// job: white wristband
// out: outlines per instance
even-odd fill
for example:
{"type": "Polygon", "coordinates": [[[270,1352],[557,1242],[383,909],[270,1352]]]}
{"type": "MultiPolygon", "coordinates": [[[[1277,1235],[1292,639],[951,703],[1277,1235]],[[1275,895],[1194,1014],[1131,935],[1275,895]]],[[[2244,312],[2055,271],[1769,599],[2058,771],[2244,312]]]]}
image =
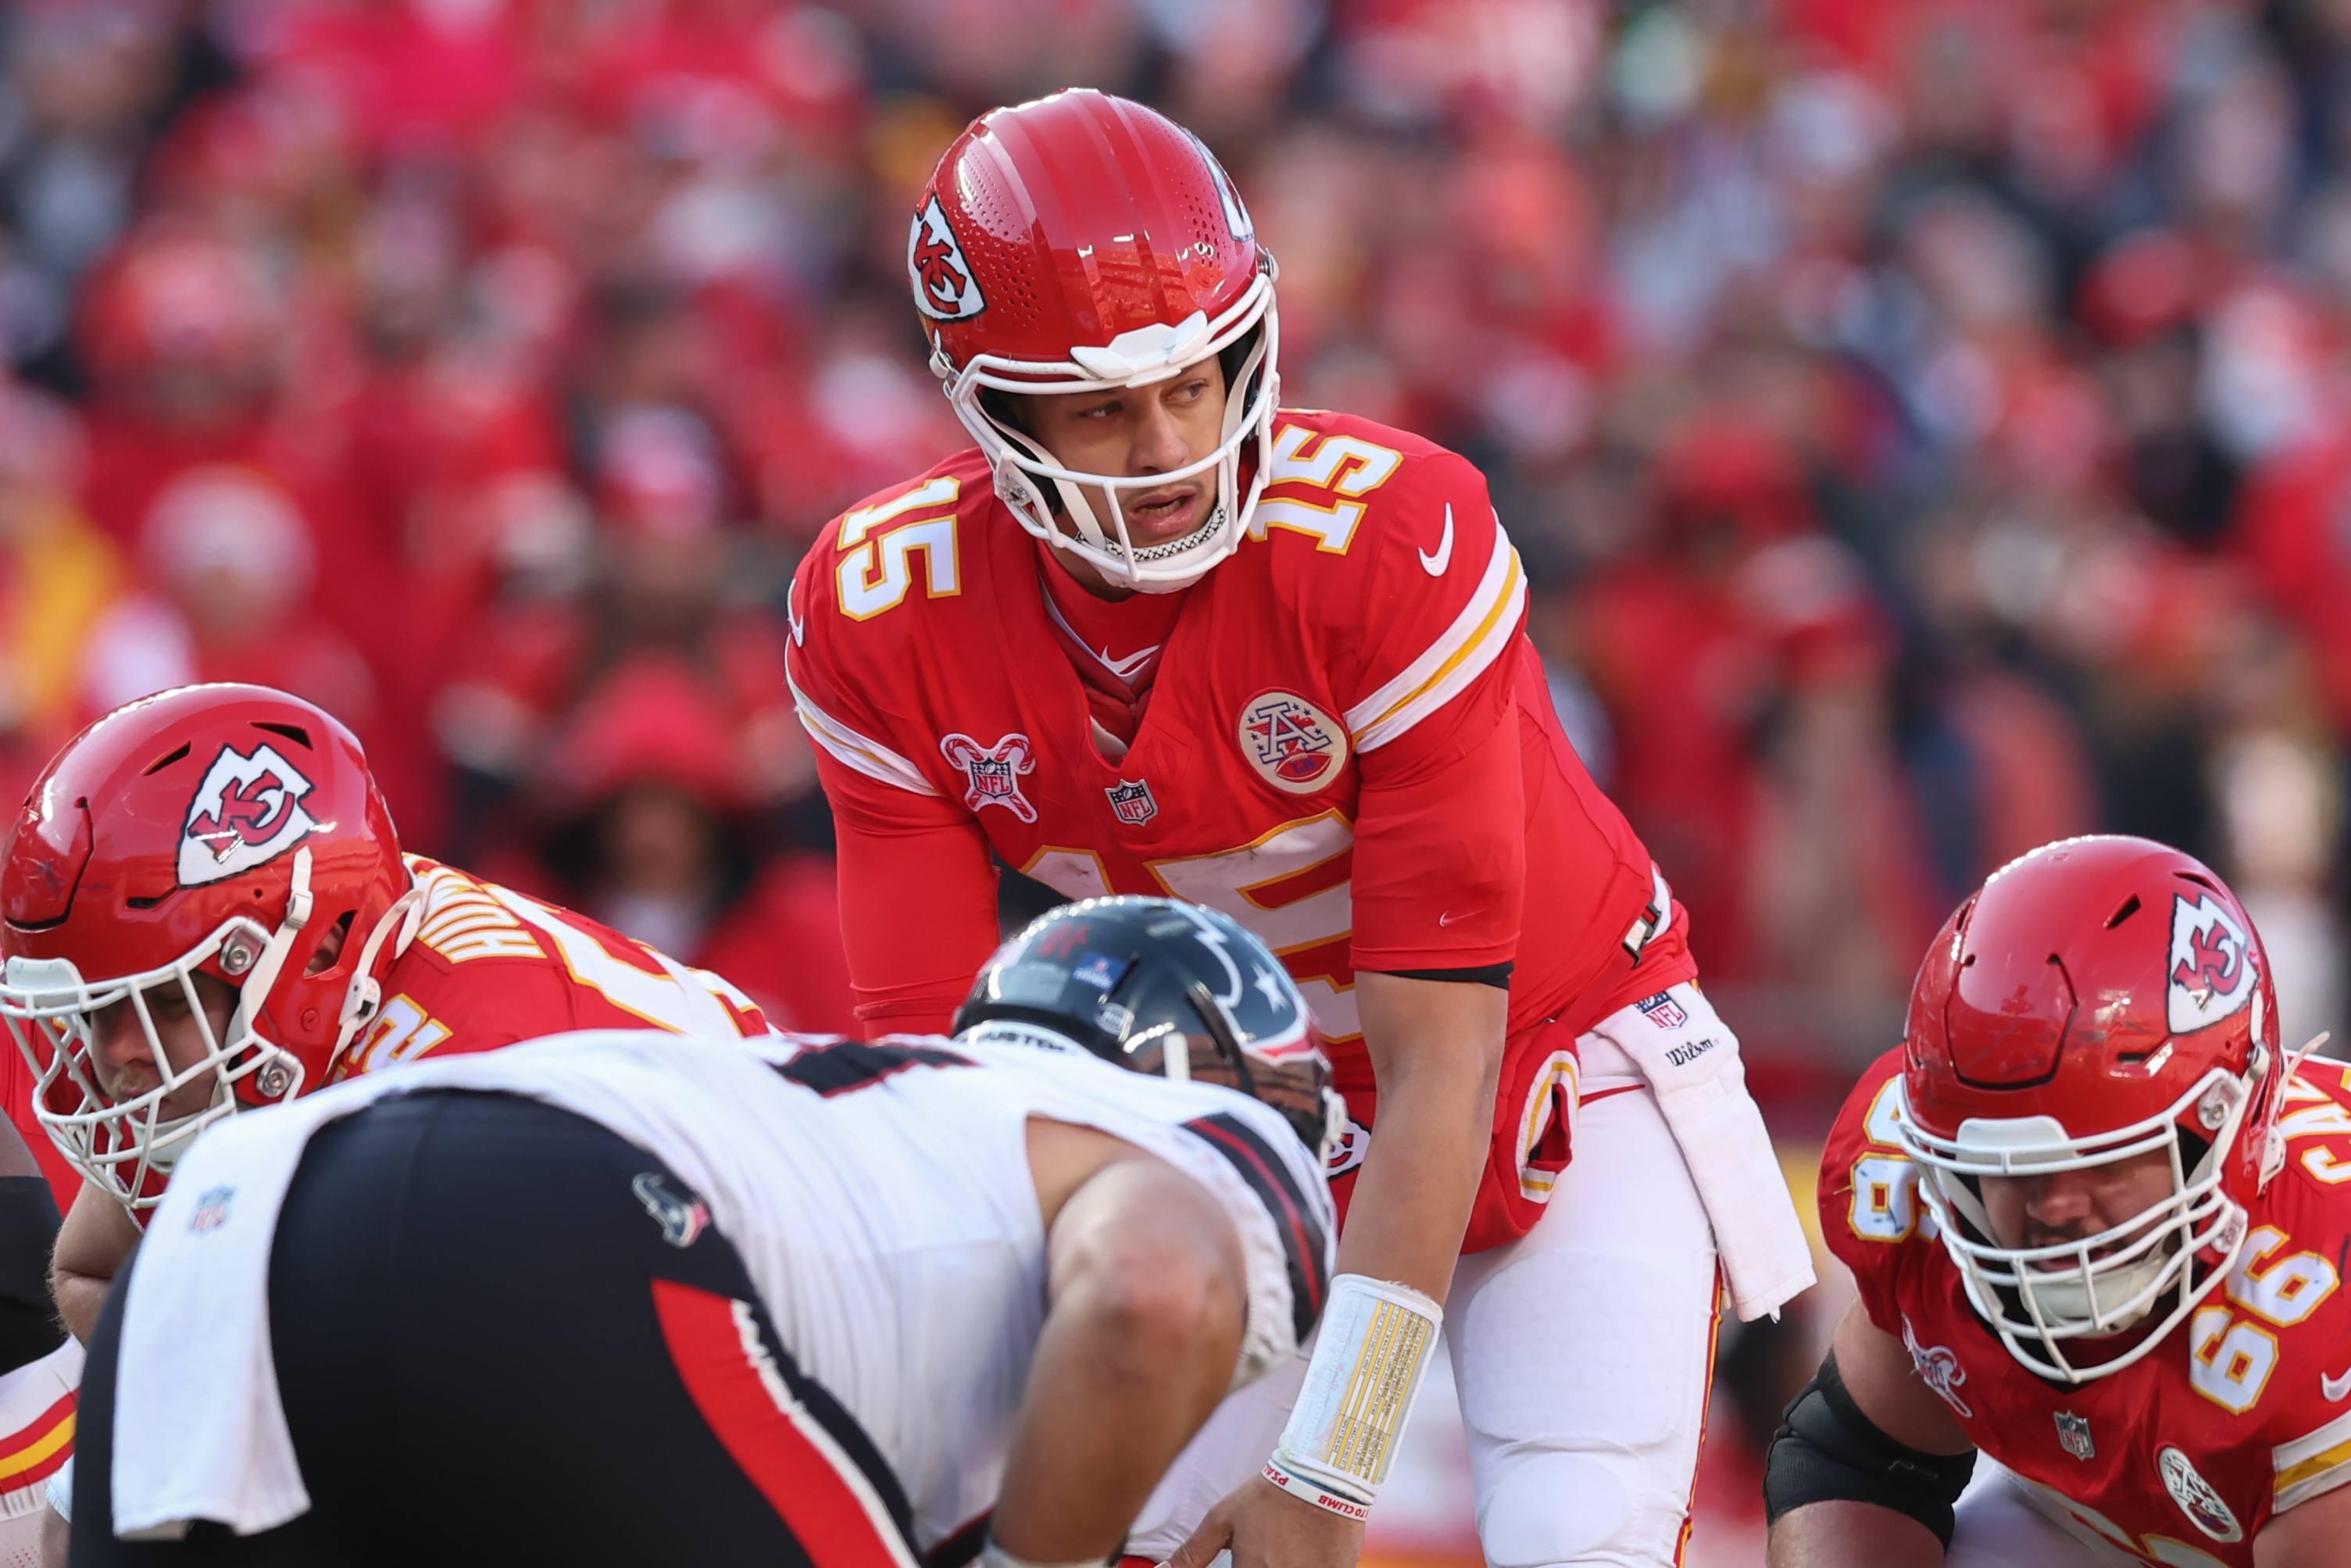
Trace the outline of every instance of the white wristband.
{"type": "Polygon", "coordinates": [[[1075,1563],[1049,1565],[1033,1563],[1009,1553],[991,1538],[986,1542],[975,1568],[1102,1568],[1109,1560],[1108,1556],[1087,1559],[1075,1563]]]}
{"type": "Polygon", "coordinates": [[[1377,1497],[1436,1345],[1444,1313],[1437,1302],[1407,1286],[1343,1273],[1334,1279],[1303,1385],[1268,1469],[1267,1477],[1295,1495],[1307,1496],[1309,1483],[1338,1502],[1353,1504],[1357,1512],[1310,1496],[1307,1500],[1360,1520],[1377,1497]]]}
{"type": "Polygon", "coordinates": [[[1368,1519],[1369,1505],[1332,1492],[1307,1477],[1292,1473],[1277,1459],[1269,1459],[1261,1471],[1263,1478],[1290,1494],[1323,1510],[1360,1522],[1368,1519]]]}

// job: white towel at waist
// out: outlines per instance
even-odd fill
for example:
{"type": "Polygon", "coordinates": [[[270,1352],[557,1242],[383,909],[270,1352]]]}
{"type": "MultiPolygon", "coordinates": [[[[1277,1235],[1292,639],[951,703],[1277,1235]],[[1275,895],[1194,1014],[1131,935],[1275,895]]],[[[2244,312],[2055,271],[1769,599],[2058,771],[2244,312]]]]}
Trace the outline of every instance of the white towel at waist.
{"type": "Polygon", "coordinates": [[[268,1321],[267,1280],[270,1252],[280,1210],[308,1141],[316,1128],[401,1087],[398,1073],[367,1076],[270,1113],[236,1119],[238,1138],[201,1138],[175,1169],[172,1188],[153,1212],[129,1282],[118,1358],[112,1479],[113,1530],[124,1540],[178,1540],[197,1517],[219,1520],[242,1535],[272,1528],[302,1515],[310,1506],[279,1398],[268,1321]]]}
{"type": "Polygon", "coordinates": [[[1707,1213],[1735,1309],[1743,1322],[1770,1313],[1815,1281],[1811,1250],[1760,1113],[1746,1089],[1738,1040],[1697,987],[1686,982],[1604,1019],[1579,1041],[1584,1091],[1631,1068],[1648,1083],[1681,1152],[1707,1213]]]}

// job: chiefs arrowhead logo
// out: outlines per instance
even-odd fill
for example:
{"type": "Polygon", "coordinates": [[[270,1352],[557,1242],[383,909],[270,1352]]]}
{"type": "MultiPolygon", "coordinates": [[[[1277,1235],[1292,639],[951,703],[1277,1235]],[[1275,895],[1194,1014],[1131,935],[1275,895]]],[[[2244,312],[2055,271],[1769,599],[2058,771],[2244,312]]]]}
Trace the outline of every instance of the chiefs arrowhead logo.
{"type": "Polygon", "coordinates": [[[2175,1034],[2192,1032],[2229,1018],[2250,1001],[2257,980],[2258,963],[2247,927],[2224,905],[2208,893],[2193,900],[2176,894],[2169,950],[2167,992],[2168,1028],[2175,1034]]]}
{"type": "Polygon", "coordinates": [[[935,320],[953,321],[977,316],[987,308],[984,296],[935,194],[932,194],[914,215],[910,228],[907,264],[917,304],[924,314],[935,320]]]}
{"type": "Polygon", "coordinates": [[[225,746],[210,767],[189,806],[177,856],[177,876],[182,886],[195,886],[221,881],[268,862],[316,831],[319,825],[299,802],[314,789],[312,783],[267,744],[259,745],[249,756],[225,746]]]}

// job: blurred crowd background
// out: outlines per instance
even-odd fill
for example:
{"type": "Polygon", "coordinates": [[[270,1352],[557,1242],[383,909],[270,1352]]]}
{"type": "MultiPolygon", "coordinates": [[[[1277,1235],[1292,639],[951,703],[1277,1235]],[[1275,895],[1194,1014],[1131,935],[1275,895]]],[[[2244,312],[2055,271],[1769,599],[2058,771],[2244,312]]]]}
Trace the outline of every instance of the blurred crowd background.
{"type": "Polygon", "coordinates": [[[2324,0],[19,0],[6,14],[0,112],[0,789],[18,789],[78,723],[130,697],[195,678],[263,680],[319,701],[365,740],[410,845],[568,903],[735,979],[799,1026],[849,1027],[823,806],[778,674],[781,593],[798,553],[836,510],[963,444],[921,357],[903,271],[906,214],[937,152],[975,112],[1071,84],[1142,96],[1196,128],[1228,163],[1280,262],[1286,400],[1408,425],[1477,460],[1537,586],[1531,622],[1571,731],[1692,911],[1695,949],[1780,1126],[1815,1138],[1856,1066],[1892,1040],[1917,956],[1951,905],[1991,868],[2045,839],[2107,828],[2183,844],[2228,875],[2263,930],[2294,1043],[2345,1016],[2346,764],[2351,689],[2351,2],[2324,0]]]}

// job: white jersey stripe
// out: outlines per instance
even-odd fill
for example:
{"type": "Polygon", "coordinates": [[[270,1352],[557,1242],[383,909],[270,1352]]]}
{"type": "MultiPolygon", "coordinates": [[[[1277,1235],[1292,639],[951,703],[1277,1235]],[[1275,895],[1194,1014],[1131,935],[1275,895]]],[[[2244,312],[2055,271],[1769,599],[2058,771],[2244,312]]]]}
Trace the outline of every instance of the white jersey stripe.
{"type": "Polygon", "coordinates": [[[1471,685],[1510,645],[1526,597],[1526,581],[1517,555],[1497,523],[1495,549],[1481,580],[1462,612],[1433,645],[1403,672],[1344,715],[1357,750],[1368,752],[1396,738],[1471,685]]]}
{"type": "Polygon", "coordinates": [[[2346,1414],[2301,1438],[2274,1448],[2273,1453],[2275,1476],[2273,1512],[2282,1512],[2351,1481],[2351,1414],[2346,1414]]]}
{"type": "Polygon", "coordinates": [[[839,761],[861,774],[918,795],[936,797],[940,794],[908,759],[831,717],[812,703],[791,678],[787,664],[787,680],[799,720],[814,740],[839,761]]]}

